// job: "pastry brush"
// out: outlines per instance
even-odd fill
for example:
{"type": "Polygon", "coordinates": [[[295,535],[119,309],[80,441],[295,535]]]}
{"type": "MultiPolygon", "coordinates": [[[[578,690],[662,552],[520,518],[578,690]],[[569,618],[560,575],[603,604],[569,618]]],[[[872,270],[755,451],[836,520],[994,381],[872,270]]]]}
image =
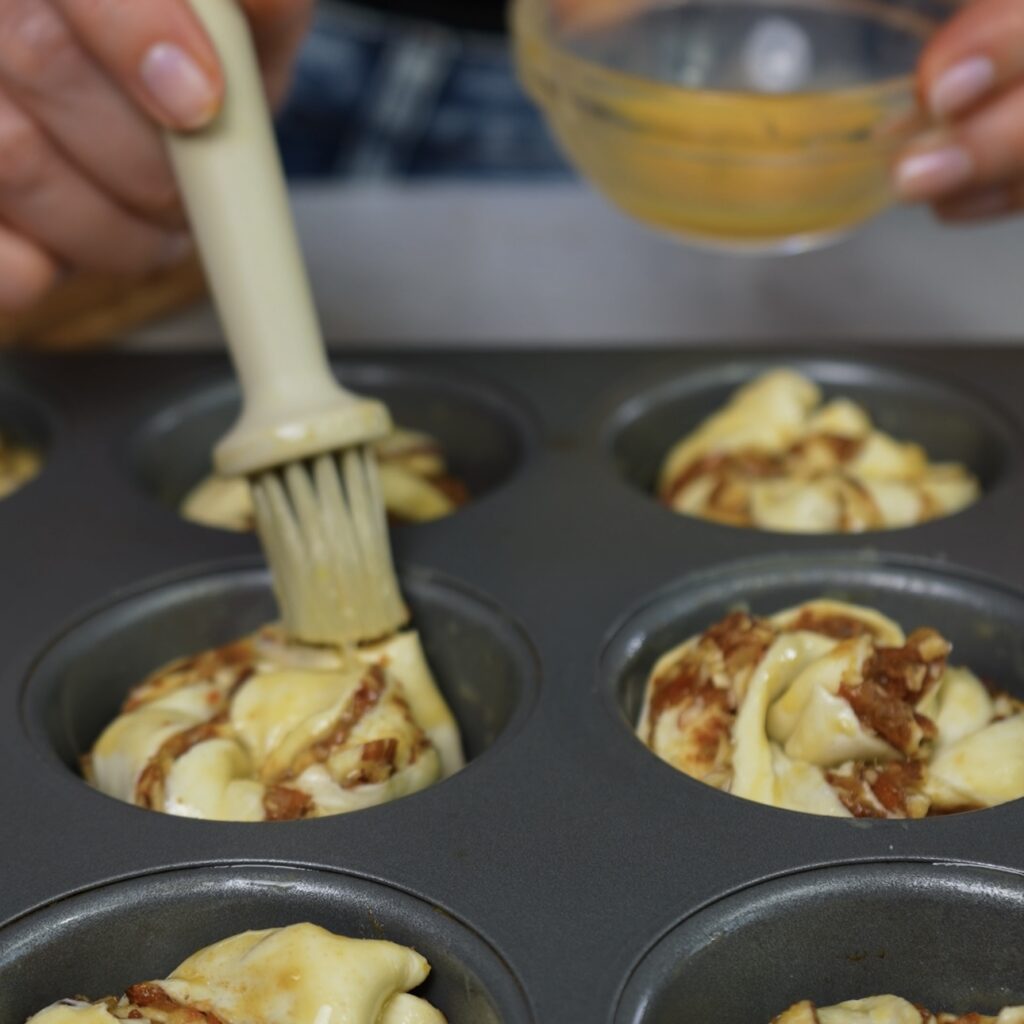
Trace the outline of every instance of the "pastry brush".
{"type": "Polygon", "coordinates": [[[169,151],[244,396],[240,419],[214,450],[217,471],[250,478],[258,531],[271,570],[286,630],[298,641],[326,644],[350,644],[387,636],[409,618],[396,581],[372,442],[388,434],[392,424],[384,404],[349,393],[338,385],[328,362],[289,207],[285,181],[248,23],[236,0],[190,0],[220,56],[226,86],[224,103],[210,126],[188,134],[168,133],[169,151]]]}

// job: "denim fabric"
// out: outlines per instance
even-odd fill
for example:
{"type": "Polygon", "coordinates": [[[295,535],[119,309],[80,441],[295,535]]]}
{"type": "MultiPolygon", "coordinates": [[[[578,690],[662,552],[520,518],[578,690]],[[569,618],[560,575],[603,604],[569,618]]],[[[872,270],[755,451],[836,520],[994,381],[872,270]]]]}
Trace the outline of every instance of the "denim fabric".
{"type": "Polygon", "coordinates": [[[548,134],[541,117],[518,86],[506,42],[499,37],[461,32],[425,22],[380,16],[342,4],[323,5],[298,60],[294,86],[277,125],[288,172],[292,178],[415,179],[457,178],[490,180],[564,177],[570,173],[548,134]]]}

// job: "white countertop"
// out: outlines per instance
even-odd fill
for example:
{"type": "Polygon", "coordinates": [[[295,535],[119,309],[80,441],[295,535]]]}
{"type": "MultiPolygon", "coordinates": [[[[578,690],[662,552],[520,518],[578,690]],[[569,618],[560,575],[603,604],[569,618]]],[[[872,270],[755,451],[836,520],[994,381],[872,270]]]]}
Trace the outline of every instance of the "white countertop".
{"type": "MultiPolygon", "coordinates": [[[[308,186],[295,190],[295,209],[326,332],[335,345],[443,345],[620,343],[685,344],[709,340],[778,341],[823,339],[1024,342],[1024,219],[978,228],[942,228],[923,210],[898,210],[885,215],[840,245],[811,254],[780,258],[731,257],[689,249],[633,224],[584,187],[573,185],[446,185],[394,187],[308,186]]],[[[216,345],[216,322],[207,308],[147,328],[129,339],[133,348],[161,349],[216,345]]]]}

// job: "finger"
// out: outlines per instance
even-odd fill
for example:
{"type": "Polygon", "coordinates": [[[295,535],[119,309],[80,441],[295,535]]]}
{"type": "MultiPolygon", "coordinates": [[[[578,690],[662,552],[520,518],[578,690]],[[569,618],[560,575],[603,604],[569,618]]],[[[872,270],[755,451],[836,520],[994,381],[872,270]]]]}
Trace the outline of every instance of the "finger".
{"type": "Polygon", "coordinates": [[[121,93],[74,36],[67,22],[49,3],[38,0],[4,0],[0,7],[0,80],[22,109],[46,130],[70,159],[124,204],[177,227],[182,224],[175,185],[158,132],[141,111],[121,93]]]}
{"type": "Polygon", "coordinates": [[[6,96],[0,94],[0,219],[70,266],[127,275],[143,273],[174,260],[184,246],[179,236],[171,236],[123,209],[85,177],[54,148],[42,130],[6,96]]]}
{"type": "Polygon", "coordinates": [[[977,105],[982,99],[1000,90],[1024,73],[1024,4],[1019,0],[974,0],[937,32],[928,45],[919,65],[918,80],[923,101],[935,117],[946,119],[958,116],[977,105]]]}
{"type": "Polygon", "coordinates": [[[626,20],[638,12],[657,6],[657,0],[550,0],[557,24],[565,31],[579,32],[603,29],[626,20]]]}
{"type": "Polygon", "coordinates": [[[935,211],[940,219],[948,223],[969,223],[983,221],[1008,215],[1024,209],[1024,184],[1015,184],[990,187],[967,193],[936,204],[935,211]]]}
{"type": "Polygon", "coordinates": [[[223,93],[223,80],[214,48],[186,0],[52,0],[81,40],[119,86],[127,91],[148,113],[166,127],[182,130],[196,129],[209,122],[217,110],[223,93]]]}
{"type": "Polygon", "coordinates": [[[908,201],[935,201],[975,188],[1002,184],[1024,174],[1024,84],[1005,92],[976,111],[967,119],[911,145],[898,164],[895,173],[896,187],[901,197],[908,201]]]}
{"type": "Polygon", "coordinates": [[[0,310],[7,312],[18,312],[30,307],[40,300],[55,284],[59,273],[57,265],[49,255],[38,246],[0,224],[0,310]]]}

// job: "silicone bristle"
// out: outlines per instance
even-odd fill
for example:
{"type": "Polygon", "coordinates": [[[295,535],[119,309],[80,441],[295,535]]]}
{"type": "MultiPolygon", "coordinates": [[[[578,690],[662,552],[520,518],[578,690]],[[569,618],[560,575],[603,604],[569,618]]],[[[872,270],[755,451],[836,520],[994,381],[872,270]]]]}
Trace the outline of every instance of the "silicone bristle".
{"type": "Polygon", "coordinates": [[[325,455],[261,474],[252,480],[257,526],[271,570],[286,629],[297,639],[312,643],[352,644],[389,635],[409,618],[395,576],[374,453],[368,448],[355,448],[338,455],[325,455]]]}

